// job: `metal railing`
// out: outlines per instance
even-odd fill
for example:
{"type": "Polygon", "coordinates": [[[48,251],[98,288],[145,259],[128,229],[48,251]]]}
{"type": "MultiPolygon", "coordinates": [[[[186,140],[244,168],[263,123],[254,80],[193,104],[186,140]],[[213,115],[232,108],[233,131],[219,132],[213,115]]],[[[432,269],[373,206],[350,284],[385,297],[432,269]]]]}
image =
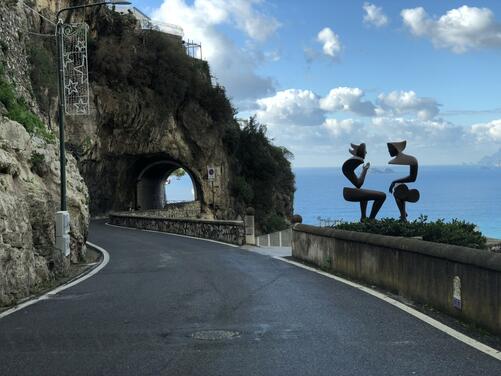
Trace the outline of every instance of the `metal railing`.
{"type": "Polygon", "coordinates": [[[256,237],[256,245],[266,247],[290,247],[292,242],[292,229],[291,228],[284,230],[280,231],[269,234],[261,235],[256,237]]]}

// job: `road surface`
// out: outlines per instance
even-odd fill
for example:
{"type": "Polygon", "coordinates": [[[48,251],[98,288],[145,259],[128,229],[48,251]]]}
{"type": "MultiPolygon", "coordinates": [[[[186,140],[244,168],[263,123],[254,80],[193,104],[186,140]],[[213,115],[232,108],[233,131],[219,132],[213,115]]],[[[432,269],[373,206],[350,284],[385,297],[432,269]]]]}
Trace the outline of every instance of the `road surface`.
{"type": "Polygon", "coordinates": [[[501,375],[500,362],[456,340],[390,305],[358,290],[317,274],[253,252],[219,244],[169,235],[107,226],[102,221],[91,224],[90,240],[110,252],[111,262],[98,274],[52,298],[0,319],[0,375],[156,375],[398,375],[501,375]]]}

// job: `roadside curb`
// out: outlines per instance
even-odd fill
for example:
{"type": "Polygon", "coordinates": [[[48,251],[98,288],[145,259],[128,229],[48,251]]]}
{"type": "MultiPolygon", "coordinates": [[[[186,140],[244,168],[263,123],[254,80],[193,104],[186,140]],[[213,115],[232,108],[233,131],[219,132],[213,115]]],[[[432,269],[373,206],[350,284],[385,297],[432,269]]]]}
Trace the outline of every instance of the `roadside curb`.
{"type": "Polygon", "coordinates": [[[98,273],[101,270],[107,265],[110,259],[109,253],[104,249],[90,242],[86,242],[87,246],[88,246],[103,254],[103,258],[101,262],[95,266],[85,271],[71,280],[37,297],[28,300],[5,311],[0,313],[0,319],[1,319],[18,311],[44,300],[47,300],[61,292],[82,282],[98,273]]]}
{"type": "Polygon", "coordinates": [[[501,352],[470,337],[444,324],[421,312],[396,300],[381,292],[372,289],[368,287],[324,271],[290,260],[275,255],[274,259],[290,264],[295,266],[321,275],[357,289],[377,298],[403,311],[448,335],[463,343],[496,359],[501,361],[501,352]]]}

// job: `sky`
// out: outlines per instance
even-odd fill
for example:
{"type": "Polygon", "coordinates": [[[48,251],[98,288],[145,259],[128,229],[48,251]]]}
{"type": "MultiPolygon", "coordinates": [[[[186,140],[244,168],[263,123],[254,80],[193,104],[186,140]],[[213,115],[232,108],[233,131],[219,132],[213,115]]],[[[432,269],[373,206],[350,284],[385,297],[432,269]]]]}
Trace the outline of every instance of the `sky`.
{"type": "Polygon", "coordinates": [[[132,3],[156,20],[181,26],[186,38],[201,42],[203,54],[218,82],[225,87],[241,119],[256,115],[260,122],[267,125],[269,136],[275,144],[287,147],[295,156],[292,162],[295,167],[315,167],[340,166],[347,157],[350,143],[366,142],[368,151],[367,160],[376,165],[385,165],[389,159],[386,142],[408,140],[406,152],[417,157],[421,164],[436,165],[475,163],[483,157],[499,150],[501,141],[501,1],[467,1],[441,0],[400,1],[312,0],[137,0],[132,3]]]}

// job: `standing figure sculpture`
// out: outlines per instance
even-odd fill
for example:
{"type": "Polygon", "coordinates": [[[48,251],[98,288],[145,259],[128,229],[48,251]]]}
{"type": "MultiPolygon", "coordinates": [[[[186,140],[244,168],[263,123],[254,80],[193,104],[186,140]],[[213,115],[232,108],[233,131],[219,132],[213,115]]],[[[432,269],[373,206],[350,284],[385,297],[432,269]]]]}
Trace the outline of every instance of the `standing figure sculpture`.
{"type": "Polygon", "coordinates": [[[410,168],[409,176],[393,181],[389,188],[389,192],[394,194],[393,195],[400,212],[400,219],[407,222],[406,202],[410,202],[414,203],[418,201],[420,197],[420,192],[416,189],[409,189],[405,183],[416,182],[418,171],[418,162],[416,158],[412,156],[403,153],[406,146],[406,141],[402,141],[400,142],[393,142],[387,143],[388,149],[390,156],[395,157],[389,161],[389,164],[400,165],[408,165],[410,168]]]}
{"type": "Polygon", "coordinates": [[[364,160],[367,153],[365,143],[361,143],[360,145],[351,144],[352,149],[348,151],[354,156],[345,161],[342,167],[342,172],[347,178],[356,188],[345,187],[343,190],[343,196],[345,200],[352,202],[360,202],[361,216],[361,221],[367,218],[366,212],[368,203],[368,201],[374,201],[369,218],[374,219],[382,206],[386,198],[386,194],[384,192],[362,189],[361,188],[364,183],[367,172],[370,167],[370,163],[364,164],[360,176],[356,176],[355,171],[357,167],[364,163],[364,160]]]}

